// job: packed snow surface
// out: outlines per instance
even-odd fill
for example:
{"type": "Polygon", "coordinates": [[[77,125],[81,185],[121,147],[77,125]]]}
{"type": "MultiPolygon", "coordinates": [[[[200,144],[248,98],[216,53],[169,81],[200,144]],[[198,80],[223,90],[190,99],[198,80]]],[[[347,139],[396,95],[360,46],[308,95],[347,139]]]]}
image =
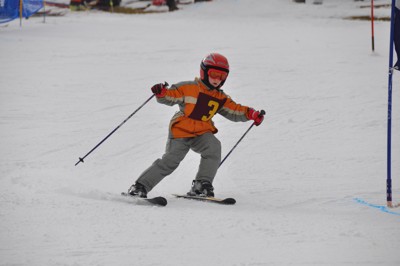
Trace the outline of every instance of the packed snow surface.
{"type": "MultiPolygon", "coordinates": [[[[0,265],[316,265],[400,265],[400,208],[387,210],[380,206],[386,206],[386,149],[388,66],[390,22],[375,21],[375,53],[371,49],[371,22],[343,19],[353,15],[369,15],[369,9],[359,7],[370,3],[345,0],[324,0],[322,5],[297,4],[289,0],[215,0],[211,2],[180,6],[180,11],[140,15],[113,14],[97,11],[71,13],[58,17],[33,17],[19,25],[19,21],[0,25],[0,228],[0,265]],[[195,78],[199,73],[200,60],[209,52],[220,52],[229,58],[231,71],[223,90],[237,102],[267,111],[265,122],[258,127],[253,127],[220,169],[214,183],[216,197],[235,197],[237,205],[227,206],[174,198],[171,194],[187,192],[197,171],[199,155],[191,151],[174,173],[162,181],[148,196],[165,196],[169,202],[166,207],[142,206],[120,196],[152,162],[163,154],[167,137],[169,120],[179,108],[159,104],[153,99],[80,164],[75,163],[151,96],[150,86],[167,80],[170,84],[195,78]]],[[[393,76],[393,198],[397,204],[400,200],[400,71],[393,76]]],[[[216,115],[214,119],[219,131],[217,135],[223,145],[224,157],[252,123],[234,123],[216,115]]],[[[390,17],[390,7],[375,9],[377,15],[390,17]]],[[[389,4],[389,0],[380,0],[375,4],[389,4]]]]}

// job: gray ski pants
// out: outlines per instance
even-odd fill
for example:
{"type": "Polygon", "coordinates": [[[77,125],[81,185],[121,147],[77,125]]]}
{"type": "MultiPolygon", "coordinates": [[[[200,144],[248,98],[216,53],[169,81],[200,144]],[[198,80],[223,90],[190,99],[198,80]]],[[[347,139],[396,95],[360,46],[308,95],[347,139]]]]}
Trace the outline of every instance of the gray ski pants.
{"type": "Polygon", "coordinates": [[[201,155],[201,159],[198,171],[195,180],[205,180],[212,183],[218,169],[221,159],[221,142],[211,133],[206,133],[197,137],[189,138],[168,139],[165,152],[161,159],[157,159],[149,168],[144,171],[136,181],[144,186],[149,193],[163,178],[171,174],[179,165],[190,149],[201,155]]]}

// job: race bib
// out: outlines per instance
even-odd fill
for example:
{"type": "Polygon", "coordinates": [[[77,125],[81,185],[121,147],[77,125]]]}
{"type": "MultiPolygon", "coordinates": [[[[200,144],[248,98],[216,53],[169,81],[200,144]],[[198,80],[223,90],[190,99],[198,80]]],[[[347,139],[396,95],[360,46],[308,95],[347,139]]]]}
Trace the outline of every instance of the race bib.
{"type": "Polygon", "coordinates": [[[222,108],[226,101],[226,99],[221,100],[208,95],[203,93],[199,93],[195,107],[191,114],[190,113],[189,118],[206,122],[207,121],[208,121],[222,108]]]}

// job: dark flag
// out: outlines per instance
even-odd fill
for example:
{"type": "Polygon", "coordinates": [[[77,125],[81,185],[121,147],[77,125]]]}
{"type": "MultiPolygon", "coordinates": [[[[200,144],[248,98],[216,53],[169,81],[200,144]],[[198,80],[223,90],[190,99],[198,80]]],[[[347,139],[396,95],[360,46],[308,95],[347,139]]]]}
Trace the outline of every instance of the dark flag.
{"type": "Polygon", "coordinates": [[[394,33],[393,40],[395,49],[397,56],[397,61],[394,66],[395,69],[400,71],[400,0],[396,0],[394,10],[394,33]]]}

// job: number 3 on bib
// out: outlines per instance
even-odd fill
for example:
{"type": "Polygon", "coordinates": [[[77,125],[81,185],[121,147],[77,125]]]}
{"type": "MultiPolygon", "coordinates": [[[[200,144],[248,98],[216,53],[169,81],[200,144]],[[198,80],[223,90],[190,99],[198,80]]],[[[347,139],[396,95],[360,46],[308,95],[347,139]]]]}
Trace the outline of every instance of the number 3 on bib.
{"type": "Polygon", "coordinates": [[[215,101],[211,100],[210,100],[208,104],[209,108],[210,106],[211,108],[209,112],[207,117],[207,115],[203,115],[201,119],[203,121],[207,121],[211,119],[215,114],[218,111],[219,103],[215,101]]]}
{"type": "Polygon", "coordinates": [[[192,119],[201,121],[206,122],[210,121],[213,117],[221,108],[225,104],[226,100],[227,99],[219,99],[208,95],[203,93],[199,93],[194,109],[188,117],[192,119]]]}

